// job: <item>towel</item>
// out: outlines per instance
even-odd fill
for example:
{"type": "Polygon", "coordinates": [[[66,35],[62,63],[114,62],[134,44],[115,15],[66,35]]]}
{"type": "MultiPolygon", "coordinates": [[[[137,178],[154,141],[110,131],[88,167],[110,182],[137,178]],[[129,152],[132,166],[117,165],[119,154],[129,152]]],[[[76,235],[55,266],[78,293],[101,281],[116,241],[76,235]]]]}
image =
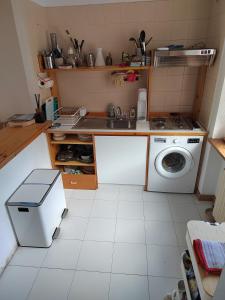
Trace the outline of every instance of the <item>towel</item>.
{"type": "Polygon", "coordinates": [[[193,241],[193,246],[200,265],[209,273],[220,274],[225,264],[225,243],[215,241],[211,241],[197,239],[193,241]]]}

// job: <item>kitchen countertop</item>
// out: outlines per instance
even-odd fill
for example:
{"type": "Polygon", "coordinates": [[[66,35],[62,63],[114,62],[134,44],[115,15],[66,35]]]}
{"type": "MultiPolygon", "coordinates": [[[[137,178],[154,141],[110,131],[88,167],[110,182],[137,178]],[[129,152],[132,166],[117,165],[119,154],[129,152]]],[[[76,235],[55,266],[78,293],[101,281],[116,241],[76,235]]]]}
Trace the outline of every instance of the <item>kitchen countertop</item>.
{"type": "Polygon", "coordinates": [[[215,139],[211,138],[208,140],[210,144],[211,144],[221,157],[225,160],[225,142],[222,138],[220,139],[215,139]]]}
{"type": "Polygon", "coordinates": [[[47,121],[47,122],[40,124],[34,124],[26,127],[14,128],[7,127],[0,130],[0,168],[1,168],[5,165],[36,138],[39,134],[45,131],[51,124],[51,122],[47,121]]]}
{"type": "Polygon", "coordinates": [[[50,128],[46,131],[49,133],[63,132],[68,134],[85,133],[100,135],[143,135],[173,135],[177,135],[186,136],[184,135],[192,136],[190,135],[197,136],[203,136],[207,135],[207,132],[203,129],[198,131],[184,130],[179,131],[169,130],[150,130],[149,122],[137,122],[136,125],[136,129],[127,130],[123,129],[120,130],[116,129],[86,129],[72,128],[72,126],[61,126],[57,128],[50,128]]]}

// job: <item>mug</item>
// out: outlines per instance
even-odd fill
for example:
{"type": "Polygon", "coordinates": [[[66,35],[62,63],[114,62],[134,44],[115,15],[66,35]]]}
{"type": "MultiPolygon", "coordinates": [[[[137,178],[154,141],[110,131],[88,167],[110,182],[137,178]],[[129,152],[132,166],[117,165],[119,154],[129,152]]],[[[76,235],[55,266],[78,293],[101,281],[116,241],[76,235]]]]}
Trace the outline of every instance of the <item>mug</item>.
{"type": "Polygon", "coordinates": [[[172,292],[171,297],[172,295],[172,300],[180,300],[179,293],[177,289],[174,289],[172,292]]]}

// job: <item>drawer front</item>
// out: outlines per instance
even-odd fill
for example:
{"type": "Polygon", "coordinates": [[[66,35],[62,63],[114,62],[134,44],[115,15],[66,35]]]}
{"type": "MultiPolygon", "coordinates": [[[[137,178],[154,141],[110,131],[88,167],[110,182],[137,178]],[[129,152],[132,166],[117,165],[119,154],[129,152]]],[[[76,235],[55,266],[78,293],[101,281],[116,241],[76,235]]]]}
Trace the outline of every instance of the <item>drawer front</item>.
{"type": "Polygon", "coordinates": [[[62,174],[63,180],[63,184],[65,189],[95,189],[97,188],[97,184],[96,175],[82,175],[66,174],[62,174]]]}

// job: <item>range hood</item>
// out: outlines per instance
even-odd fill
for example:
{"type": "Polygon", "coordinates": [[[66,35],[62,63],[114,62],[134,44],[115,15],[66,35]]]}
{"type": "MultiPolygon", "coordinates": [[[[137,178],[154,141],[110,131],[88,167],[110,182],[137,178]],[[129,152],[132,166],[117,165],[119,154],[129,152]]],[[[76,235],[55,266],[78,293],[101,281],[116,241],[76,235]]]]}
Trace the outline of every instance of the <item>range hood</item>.
{"type": "Polygon", "coordinates": [[[216,49],[183,49],[179,50],[155,50],[153,56],[153,63],[154,67],[162,67],[183,66],[190,66],[194,67],[205,66],[209,66],[213,64],[216,54],[216,49]]]}

